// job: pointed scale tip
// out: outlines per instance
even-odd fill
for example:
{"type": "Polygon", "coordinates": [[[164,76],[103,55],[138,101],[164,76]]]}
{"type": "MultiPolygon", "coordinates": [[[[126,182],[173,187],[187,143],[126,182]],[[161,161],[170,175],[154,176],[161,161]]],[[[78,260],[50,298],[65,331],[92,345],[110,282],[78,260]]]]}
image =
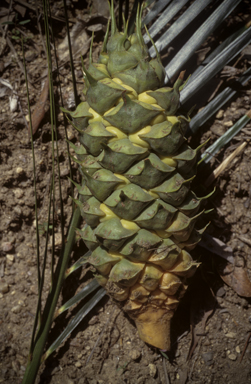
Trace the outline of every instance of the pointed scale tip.
{"type": "Polygon", "coordinates": [[[91,42],[89,52],[89,66],[92,62],[92,52],[94,37],[94,32],[93,30],[92,35],[91,42]]]}
{"type": "Polygon", "coordinates": [[[84,62],[82,57],[81,55],[81,60],[83,69],[84,77],[86,77],[90,84],[93,85],[97,84],[97,80],[95,80],[87,70],[85,67],[84,62]]]}
{"type": "Polygon", "coordinates": [[[184,71],[180,72],[179,76],[179,80],[180,79],[183,81],[186,71],[185,69],[184,71]]]}
{"type": "Polygon", "coordinates": [[[111,0],[110,7],[111,23],[111,36],[115,34],[117,30],[115,15],[114,8],[114,2],[115,1],[111,0]]]}
{"type": "Polygon", "coordinates": [[[141,30],[142,26],[141,19],[142,21],[142,16],[143,6],[138,4],[136,18],[136,34],[138,38],[138,39],[142,46],[145,46],[145,43],[142,34],[141,30]]]}

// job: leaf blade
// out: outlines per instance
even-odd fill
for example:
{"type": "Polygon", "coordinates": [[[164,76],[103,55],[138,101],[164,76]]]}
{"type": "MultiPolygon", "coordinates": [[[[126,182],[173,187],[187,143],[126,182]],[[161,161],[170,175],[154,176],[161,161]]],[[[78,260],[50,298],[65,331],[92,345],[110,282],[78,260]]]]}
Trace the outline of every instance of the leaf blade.
{"type": "Polygon", "coordinates": [[[89,302],[84,305],[78,312],[76,315],[61,334],[48,349],[44,355],[42,361],[46,360],[61,344],[70,334],[78,325],[83,319],[96,305],[106,294],[106,291],[102,288],[100,288],[89,302]]]}

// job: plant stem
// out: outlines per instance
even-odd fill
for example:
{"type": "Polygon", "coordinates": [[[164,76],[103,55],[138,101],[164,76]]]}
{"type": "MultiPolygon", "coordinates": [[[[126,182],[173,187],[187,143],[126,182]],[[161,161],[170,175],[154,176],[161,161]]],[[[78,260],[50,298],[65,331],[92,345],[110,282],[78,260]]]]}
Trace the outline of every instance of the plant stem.
{"type": "Polygon", "coordinates": [[[51,291],[48,296],[45,307],[43,313],[42,319],[42,323],[35,340],[34,347],[32,354],[30,354],[29,359],[22,383],[23,384],[33,384],[35,381],[37,373],[41,363],[41,359],[50,329],[53,321],[53,317],[61,289],[64,279],[66,269],[67,269],[71,251],[75,241],[75,231],[77,227],[80,220],[80,208],[75,208],[72,218],[63,254],[60,259],[58,263],[56,271],[54,280],[51,291]]]}

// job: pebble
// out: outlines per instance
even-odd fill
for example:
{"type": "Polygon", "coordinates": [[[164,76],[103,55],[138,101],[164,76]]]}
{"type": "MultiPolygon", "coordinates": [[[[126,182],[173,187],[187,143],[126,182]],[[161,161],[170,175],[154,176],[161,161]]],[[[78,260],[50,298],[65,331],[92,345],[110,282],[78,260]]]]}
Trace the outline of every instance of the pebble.
{"type": "Polygon", "coordinates": [[[4,294],[7,293],[8,293],[9,289],[9,285],[5,282],[0,282],[0,293],[4,294]]]}
{"type": "Polygon", "coordinates": [[[27,50],[29,51],[25,52],[25,57],[26,61],[30,62],[34,60],[35,60],[36,56],[37,58],[37,54],[36,52],[32,50],[27,50]]]}
{"type": "Polygon", "coordinates": [[[136,360],[140,358],[141,354],[141,352],[137,350],[132,350],[130,354],[130,356],[132,360],[136,360]]]}
{"type": "Polygon", "coordinates": [[[64,167],[61,169],[60,176],[63,177],[68,175],[70,171],[69,172],[69,168],[65,167],[64,167]]]}
{"type": "Polygon", "coordinates": [[[237,334],[233,332],[229,332],[225,334],[226,337],[231,338],[236,338],[237,334]]]}
{"type": "Polygon", "coordinates": [[[203,353],[202,355],[203,361],[204,359],[205,364],[209,366],[213,364],[213,352],[205,352],[207,353],[203,353]]]}
{"type": "Polygon", "coordinates": [[[10,261],[8,262],[13,263],[15,258],[14,255],[10,254],[7,254],[6,257],[7,261],[10,261]]]}
{"type": "Polygon", "coordinates": [[[60,246],[62,243],[61,233],[56,233],[54,238],[55,240],[55,247],[60,246]]]}
{"type": "Polygon", "coordinates": [[[79,361],[75,363],[75,367],[80,368],[82,365],[80,361],[79,361]]]}
{"type": "Polygon", "coordinates": [[[13,245],[9,242],[3,242],[2,245],[2,251],[5,252],[9,252],[13,249],[13,245]]]}
{"type": "Polygon", "coordinates": [[[20,313],[21,309],[21,306],[19,305],[15,305],[17,306],[12,307],[11,311],[16,314],[20,313]]]}
{"type": "Polygon", "coordinates": [[[217,119],[219,119],[223,117],[224,111],[225,110],[220,109],[222,110],[219,110],[216,116],[217,119]]]}
{"type": "Polygon", "coordinates": [[[93,316],[88,323],[89,325],[93,325],[99,322],[98,316],[93,316]]]}
{"type": "Polygon", "coordinates": [[[16,173],[19,174],[23,173],[24,171],[22,167],[17,167],[16,169],[16,173]]]}
{"type": "Polygon", "coordinates": [[[14,212],[19,216],[21,216],[22,212],[22,210],[19,206],[15,206],[14,208],[14,212]]]}
{"type": "Polygon", "coordinates": [[[228,127],[232,127],[233,125],[233,121],[229,120],[231,121],[224,122],[224,126],[228,127]]]}
{"type": "Polygon", "coordinates": [[[240,347],[238,345],[235,349],[238,354],[242,353],[241,352],[240,347]]]}
{"type": "Polygon", "coordinates": [[[231,352],[228,356],[229,359],[233,361],[235,361],[237,358],[238,357],[234,354],[232,353],[231,352]]]}
{"type": "Polygon", "coordinates": [[[68,140],[73,140],[75,137],[73,130],[68,128],[67,131],[68,140]]]}
{"type": "Polygon", "coordinates": [[[24,193],[24,191],[20,188],[16,188],[18,189],[14,189],[14,191],[13,191],[16,198],[19,199],[23,197],[24,193]]]}
{"type": "Polygon", "coordinates": [[[60,369],[57,365],[56,367],[52,369],[51,374],[51,375],[55,375],[56,373],[60,371],[60,369]]]}
{"type": "Polygon", "coordinates": [[[157,369],[155,365],[154,364],[150,364],[148,365],[149,369],[150,376],[154,378],[157,372],[157,369]]]}
{"type": "Polygon", "coordinates": [[[218,297],[223,297],[225,294],[226,293],[224,287],[221,287],[217,290],[216,295],[218,297]]]}
{"type": "Polygon", "coordinates": [[[13,360],[12,363],[12,367],[15,372],[18,372],[20,369],[20,362],[17,360],[13,360]]]}

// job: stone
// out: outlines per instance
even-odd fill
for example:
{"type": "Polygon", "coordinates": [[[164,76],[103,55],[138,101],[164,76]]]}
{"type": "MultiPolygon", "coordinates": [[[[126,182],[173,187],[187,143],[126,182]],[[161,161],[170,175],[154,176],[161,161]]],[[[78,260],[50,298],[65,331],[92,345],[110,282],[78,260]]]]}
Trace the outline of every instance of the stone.
{"type": "Polygon", "coordinates": [[[23,173],[24,172],[23,168],[19,167],[16,168],[16,173],[19,174],[23,173]]]}
{"type": "Polygon", "coordinates": [[[233,125],[233,121],[229,120],[231,121],[224,122],[224,126],[227,127],[232,127],[233,125]]]}
{"type": "Polygon", "coordinates": [[[8,252],[12,251],[13,247],[13,245],[9,242],[3,242],[1,247],[3,252],[8,252]]]}
{"type": "Polygon", "coordinates": [[[224,114],[224,110],[220,109],[216,115],[216,116],[217,119],[221,119],[222,118],[224,114]]]}
{"type": "Polygon", "coordinates": [[[211,351],[204,353],[202,355],[203,361],[204,359],[205,364],[209,366],[213,364],[213,352],[209,352],[211,351]]]}
{"type": "Polygon", "coordinates": [[[12,312],[16,314],[20,313],[21,309],[21,306],[19,305],[15,305],[17,306],[12,307],[11,312],[12,312]]]}
{"type": "Polygon", "coordinates": [[[7,253],[6,258],[9,263],[13,263],[15,259],[14,255],[10,254],[8,254],[7,253]]]}
{"type": "Polygon", "coordinates": [[[141,352],[137,350],[132,350],[130,354],[130,356],[132,360],[136,360],[140,358],[141,354],[141,352]]]}
{"type": "Polygon", "coordinates": [[[156,376],[157,370],[156,366],[155,365],[151,363],[151,364],[148,365],[149,369],[149,372],[150,376],[154,378],[156,376]]]}
{"type": "Polygon", "coordinates": [[[236,338],[237,334],[233,332],[229,332],[224,335],[229,338],[234,338],[232,339],[236,338]]]}
{"type": "Polygon", "coordinates": [[[241,352],[240,347],[238,346],[236,346],[235,350],[239,355],[241,352]]]}
{"type": "Polygon", "coordinates": [[[9,285],[5,282],[0,282],[0,293],[4,294],[9,292],[9,285]]]}
{"type": "Polygon", "coordinates": [[[21,188],[17,188],[13,190],[14,193],[16,198],[19,199],[23,197],[24,193],[24,192],[21,188]]]}

